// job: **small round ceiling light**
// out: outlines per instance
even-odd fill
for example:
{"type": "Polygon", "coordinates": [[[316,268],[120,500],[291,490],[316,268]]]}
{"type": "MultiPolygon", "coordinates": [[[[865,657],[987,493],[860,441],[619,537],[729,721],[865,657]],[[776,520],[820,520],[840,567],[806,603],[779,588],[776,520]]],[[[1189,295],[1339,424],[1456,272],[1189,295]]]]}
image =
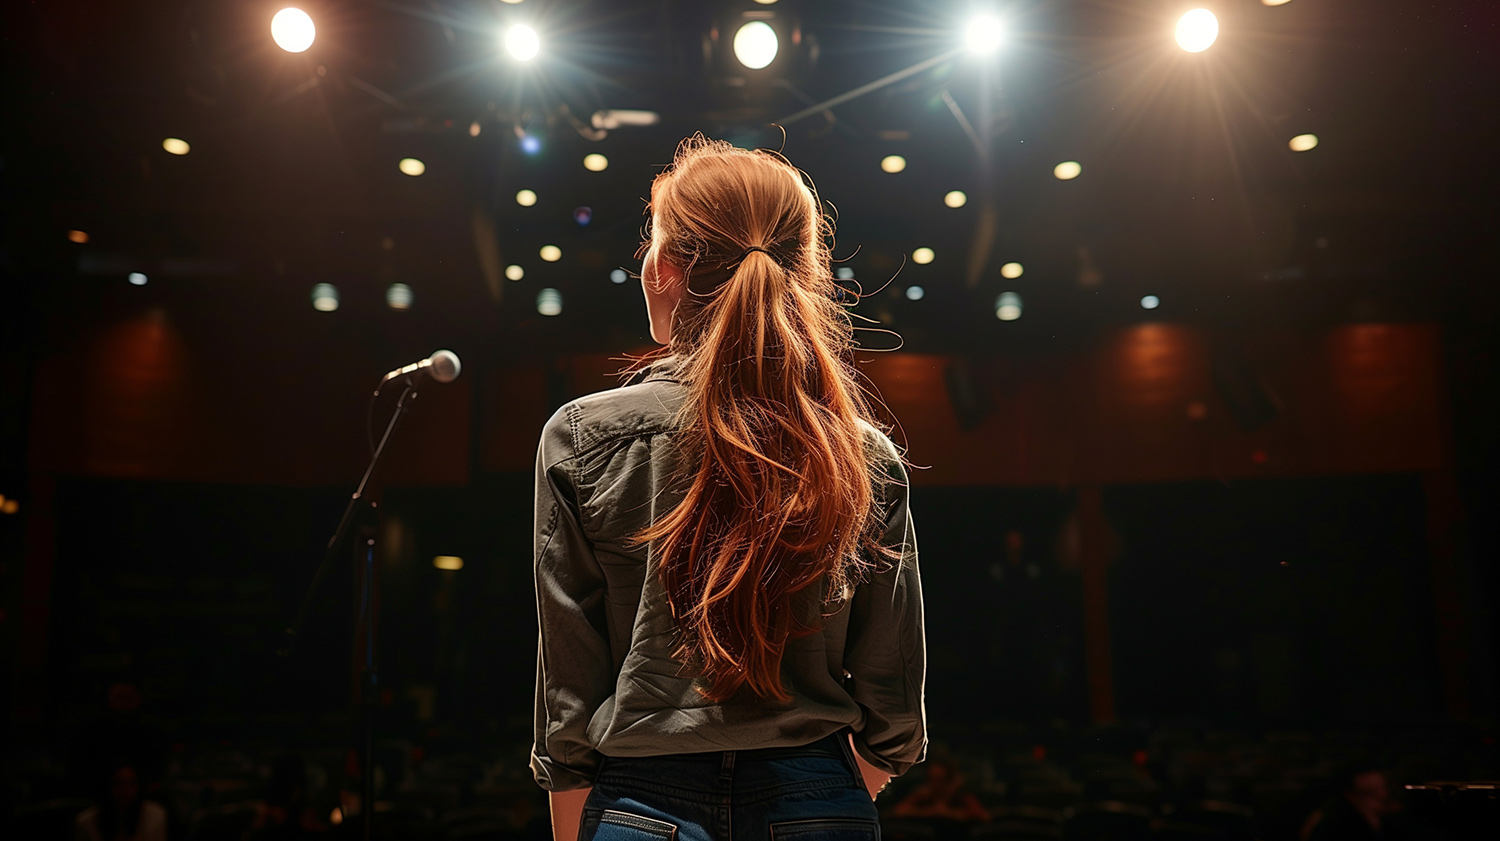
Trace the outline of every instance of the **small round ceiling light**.
{"type": "Polygon", "coordinates": [[[523,279],[525,275],[523,267],[517,264],[511,264],[505,267],[504,273],[506,278],[511,281],[519,281],[523,279]]]}
{"type": "Polygon", "coordinates": [[[1020,296],[1013,292],[1004,292],[996,299],[996,317],[1003,321],[1015,321],[1021,317],[1023,308],[1020,296]]]}
{"type": "Polygon", "coordinates": [[[1001,266],[1000,272],[1001,276],[1007,279],[1015,279],[1021,277],[1024,271],[1024,267],[1018,262],[1008,262],[1001,266]]]}
{"type": "Polygon", "coordinates": [[[403,173],[409,176],[416,177],[425,173],[425,165],[421,160],[414,158],[402,158],[398,163],[398,169],[403,173]]]}
{"type": "Polygon", "coordinates": [[[1309,151],[1317,147],[1319,143],[1319,139],[1315,134],[1305,133],[1292,137],[1289,141],[1288,145],[1291,150],[1295,152],[1304,152],[1309,151]]]}
{"type": "Polygon", "coordinates": [[[880,160],[880,167],[882,171],[892,174],[902,172],[907,167],[907,162],[905,158],[899,155],[888,155],[880,160]]]}
{"type": "Polygon", "coordinates": [[[628,272],[622,268],[615,268],[610,273],[610,279],[613,284],[623,284],[628,280],[629,276],[628,272]]]}
{"type": "Polygon", "coordinates": [[[130,284],[138,286],[143,286],[148,283],[148,276],[141,272],[132,272],[128,274],[127,279],[130,284]]]}
{"type": "Polygon", "coordinates": [[[562,296],[559,290],[552,288],[544,288],[538,294],[536,301],[536,307],[539,314],[545,316],[557,316],[562,312],[563,306],[562,296]]]}
{"type": "Polygon", "coordinates": [[[583,165],[585,169],[591,172],[601,172],[608,168],[609,163],[608,159],[605,155],[597,153],[592,153],[585,156],[583,160],[583,165]]]}
{"type": "Polygon", "coordinates": [[[179,138],[170,137],[163,140],[162,145],[163,149],[170,154],[178,156],[184,156],[190,153],[191,148],[188,142],[179,138]]]}
{"type": "Polygon", "coordinates": [[[310,296],[313,308],[320,312],[333,312],[339,308],[339,295],[336,287],[328,283],[318,283],[313,288],[310,296]]]}
{"type": "Polygon", "coordinates": [[[1075,161],[1065,161],[1057,164],[1054,168],[1053,173],[1056,178],[1060,180],[1072,180],[1078,177],[1081,173],[1081,164],[1075,161]]]}
{"type": "Polygon", "coordinates": [[[560,248],[554,245],[543,245],[539,250],[539,255],[541,259],[547,262],[558,262],[561,258],[562,252],[560,248]]]}
{"type": "Polygon", "coordinates": [[[412,289],[409,285],[400,282],[389,285],[386,294],[386,303],[391,310],[404,311],[411,309],[414,297],[412,289]]]}
{"type": "Polygon", "coordinates": [[[967,204],[967,195],[962,191],[954,190],[947,193],[944,197],[944,205],[950,208],[960,208],[967,204]]]}
{"type": "Polygon", "coordinates": [[[1143,309],[1157,309],[1160,305],[1160,300],[1158,296],[1154,295],[1146,295],[1140,300],[1140,304],[1143,309]]]}
{"type": "Polygon", "coordinates": [[[924,265],[932,263],[935,258],[935,253],[932,248],[925,247],[921,247],[914,250],[911,256],[913,262],[920,265],[924,265]]]}
{"type": "Polygon", "coordinates": [[[909,287],[905,291],[905,295],[908,300],[915,301],[921,300],[925,295],[925,290],[920,285],[914,285],[909,287]]]}
{"type": "Polygon", "coordinates": [[[517,204],[523,207],[529,207],[534,206],[537,202],[538,198],[536,193],[529,189],[522,189],[516,193],[515,198],[517,204]]]}

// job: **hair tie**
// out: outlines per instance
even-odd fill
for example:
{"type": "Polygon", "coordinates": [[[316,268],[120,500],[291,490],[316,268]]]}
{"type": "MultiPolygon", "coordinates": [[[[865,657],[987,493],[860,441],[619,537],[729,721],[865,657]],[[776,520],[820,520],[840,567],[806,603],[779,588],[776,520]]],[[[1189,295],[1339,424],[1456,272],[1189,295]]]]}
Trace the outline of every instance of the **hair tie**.
{"type": "Polygon", "coordinates": [[[775,257],[767,248],[760,246],[751,246],[745,250],[735,262],[738,263],[747,258],[750,253],[758,251],[772,257],[774,261],[775,257]]]}

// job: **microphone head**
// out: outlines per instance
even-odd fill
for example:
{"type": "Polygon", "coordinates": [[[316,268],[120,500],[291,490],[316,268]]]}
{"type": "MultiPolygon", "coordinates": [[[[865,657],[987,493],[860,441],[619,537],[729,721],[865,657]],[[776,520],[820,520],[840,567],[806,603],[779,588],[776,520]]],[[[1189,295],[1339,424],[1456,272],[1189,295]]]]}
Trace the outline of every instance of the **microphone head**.
{"type": "Polygon", "coordinates": [[[459,376],[461,369],[461,364],[458,356],[450,350],[445,349],[437,351],[429,357],[428,375],[436,382],[445,384],[453,381],[459,376]]]}

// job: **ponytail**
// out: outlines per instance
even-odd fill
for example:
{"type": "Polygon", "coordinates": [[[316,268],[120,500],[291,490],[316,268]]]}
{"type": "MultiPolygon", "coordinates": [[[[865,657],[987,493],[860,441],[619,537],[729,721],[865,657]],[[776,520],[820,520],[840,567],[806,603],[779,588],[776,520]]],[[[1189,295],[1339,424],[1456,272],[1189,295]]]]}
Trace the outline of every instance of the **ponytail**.
{"type": "Polygon", "coordinates": [[[682,637],[678,655],[701,674],[700,692],[712,701],[726,701],[745,690],[760,698],[787,702],[780,666],[788,640],[820,628],[823,603],[841,599],[866,572],[880,524],[873,511],[874,483],[867,428],[870,412],[854,370],[852,331],[828,268],[827,223],[799,173],[778,157],[695,138],[680,151],[675,166],[653,185],[654,238],[661,257],[688,268],[685,293],[674,325],[671,351],[681,358],[687,392],[678,429],[685,495],[681,503],[637,537],[655,544],[662,579],[682,637]]]}

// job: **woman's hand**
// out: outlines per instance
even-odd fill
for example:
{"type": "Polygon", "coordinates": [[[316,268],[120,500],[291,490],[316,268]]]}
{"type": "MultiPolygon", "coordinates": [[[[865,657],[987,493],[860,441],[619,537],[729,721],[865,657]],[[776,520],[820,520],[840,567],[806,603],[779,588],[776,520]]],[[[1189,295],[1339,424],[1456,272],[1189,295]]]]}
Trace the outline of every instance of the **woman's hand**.
{"type": "Polygon", "coordinates": [[[854,756],[864,784],[872,800],[874,800],[878,794],[889,782],[893,778],[890,774],[879,769],[867,762],[853,747],[852,734],[848,737],[850,741],[851,754],[854,756]]]}

